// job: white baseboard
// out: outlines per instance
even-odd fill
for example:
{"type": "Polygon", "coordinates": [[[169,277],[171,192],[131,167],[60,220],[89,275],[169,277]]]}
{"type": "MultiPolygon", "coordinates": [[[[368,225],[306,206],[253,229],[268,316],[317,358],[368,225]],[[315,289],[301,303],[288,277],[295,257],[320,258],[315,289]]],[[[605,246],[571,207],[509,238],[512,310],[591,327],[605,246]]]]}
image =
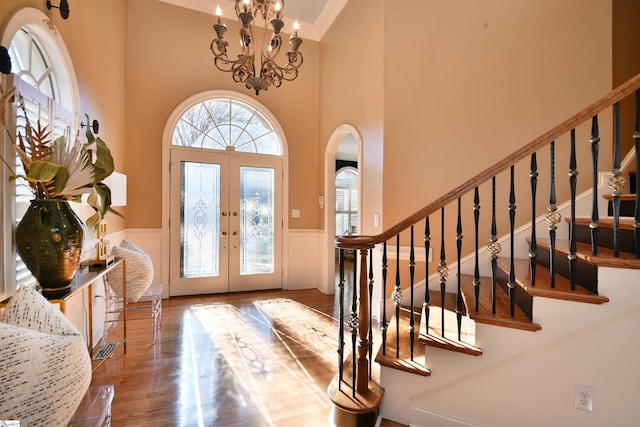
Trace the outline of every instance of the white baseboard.
{"type": "Polygon", "coordinates": [[[484,427],[483,425],[479,424],[453,416],[424,408],[411,407],[411,427],[484,427]]]}

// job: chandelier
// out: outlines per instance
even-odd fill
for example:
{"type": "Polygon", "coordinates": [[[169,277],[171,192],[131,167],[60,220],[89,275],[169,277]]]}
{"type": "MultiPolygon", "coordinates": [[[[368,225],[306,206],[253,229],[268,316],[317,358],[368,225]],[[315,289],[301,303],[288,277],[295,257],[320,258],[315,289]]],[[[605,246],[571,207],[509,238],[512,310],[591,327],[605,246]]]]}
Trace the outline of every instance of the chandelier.
{"type": "Polygon", "coordinates": [[[228,53],[229,44],[224,38],[227,28],[225,24],[221,22],[221,10],[219,6],[216,8],[217,22],[213,27],[217,37],[212,42],[210,48],[214,55],[214,63],[219,70],[231,73],[234,81],[244,83],[247,89],[253,89],[257,96],[261,90],[266,90],[271,86],[280,87],[283,81],[292,81],[297,78],[299,69],[303,62],[303,56],[298,50],[302,42],[298,35],[298,22],[294,23],[294,32],[289,38],[289,44],[291,48],[286,54],[286,65],[277,65],[276,59],[283,45],[281,31],[284,26],[282,19],[284,4],[284,0],[235,0],[235,11],[241,26],[239,33],[241,51],[236,60],[229,58],[228,53]],[[257,17],[261,17],[263,38],[259,49],[256,43],[256,32],[255,23],[257,17]],[[256,50],[260,51],[259,64],[255,60],[256,50]],[[268,28],[270,24],[272,31],[270,38],[267,43],[268,28]]]}

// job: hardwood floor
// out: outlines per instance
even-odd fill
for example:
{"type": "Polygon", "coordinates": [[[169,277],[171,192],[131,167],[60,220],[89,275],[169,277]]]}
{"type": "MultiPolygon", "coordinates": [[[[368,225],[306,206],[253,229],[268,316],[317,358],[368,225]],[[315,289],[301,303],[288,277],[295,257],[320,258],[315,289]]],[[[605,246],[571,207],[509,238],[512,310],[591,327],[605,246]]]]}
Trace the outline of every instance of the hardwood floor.
{"type": "MultiPolygon", "coordinates": [[[[333,296],[327,296],[316,290],[273,291],[173,298],[163,301],[163,315],[161,331],[156,345],[152,345],[150,320],[131,321],[128,325],[128,346],[126,355],[121,349],[94,372],[92,384],[114,384],[115,396],[112,405],[112,423],[113,427],[130,426],[327,426],[330,409],[326,388],[336,371],[337,309],[333,296]]],[[[122,332],[121,325],[110,338],[118,339],[122,332]]]]}

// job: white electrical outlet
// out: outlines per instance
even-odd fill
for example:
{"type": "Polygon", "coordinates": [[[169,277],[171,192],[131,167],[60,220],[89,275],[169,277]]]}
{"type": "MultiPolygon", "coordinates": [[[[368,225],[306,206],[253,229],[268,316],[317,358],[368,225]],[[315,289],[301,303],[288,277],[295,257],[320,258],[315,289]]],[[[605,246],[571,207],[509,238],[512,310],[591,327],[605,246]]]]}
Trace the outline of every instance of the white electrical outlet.
{"type": "Polygon", "coordinates": [[[574,389],[574,408],[585,411],[592,412],[593,410],[594,388],[590,386],[579,384],[575,384],[574,389]]]}

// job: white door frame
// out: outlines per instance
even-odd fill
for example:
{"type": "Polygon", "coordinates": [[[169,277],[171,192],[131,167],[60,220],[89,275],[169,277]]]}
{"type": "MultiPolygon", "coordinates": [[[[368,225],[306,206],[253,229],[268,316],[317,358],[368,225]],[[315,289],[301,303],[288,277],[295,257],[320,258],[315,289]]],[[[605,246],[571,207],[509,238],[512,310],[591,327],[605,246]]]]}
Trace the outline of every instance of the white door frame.
{"type": "Polygon", "coordinates": [[[228,97],[240,100],[255,107],[268,118],[279,136],[282,146],[283,193],[282,198],[283,225],[282,246],[283,289],[288,281],[288,259],[287,255],[289,243],[288,222],[288,211],[289,179],[288,144],[284,130],[274,115],[261,103],[247,95],[238,92],[226,90],[210,90],[193,95],[177,105],[166,121],[162,138],[162,203],[161,207],[162,211],[161,242],[162,250],[161,283],[166,284],[163,294],[163,298],[167,298],[170,294],[169,267],[170,254],[169,247],[170,189],[170,153],[173,131],[180,118],[191,107],[206,100],[217,97],[228,97]]]}

